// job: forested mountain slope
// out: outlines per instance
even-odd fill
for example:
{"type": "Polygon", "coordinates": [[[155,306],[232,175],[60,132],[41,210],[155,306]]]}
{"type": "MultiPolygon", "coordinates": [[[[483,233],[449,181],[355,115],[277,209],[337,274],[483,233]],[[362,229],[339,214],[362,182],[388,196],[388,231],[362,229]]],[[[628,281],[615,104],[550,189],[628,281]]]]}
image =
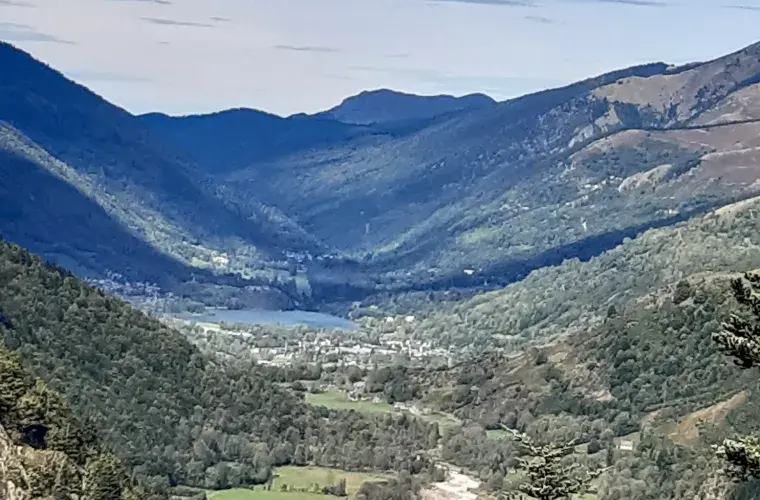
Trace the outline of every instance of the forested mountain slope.
{"type": "Polygon", "coordinates": [[[419,405],[449,412],[464,421],[469,430],[444,439],[443,458],[481,473],[481,477],[505,473],[499,457],[509,456],[511,448],[492,436],[504,425],[527,433],[540,440],[566,442],[579,437],[584,444],[573,460],[582,463],[601,452],[614,470],[604,474],[598,483],[600,499],[627,498],[758,498],[757,483],[741,486],[734,496],[721,496],[733,488],[721,478],[721,463],[715,460],[710,446],[729,436],[757,433],[760,427],[757,411],[760,398],[757,371],[737,369],[717,348],[711,337],[731,312],[739,309],[732,295],[729,279],[741,272],[760,268],[760,239],[757,234],[760,200],[755,199],[723,207],[715,212],[672,227],[652,230],[587,262],[568,261],[559,266],[535,271],[526,279],[507,288],[458,303],[449,302],[406,329],[409,336],[446,344],[455,343],[472,357],[449,369],[407,371],[403,382],[421,397],[419,405]],[[617,449],[621,439],[635,443],[631,452],[617,449]]]}
{"type": "Polygon", "coordinates": [[[718,481],[722,495],[701,497],[709,492],[711,481],[722,477],[721,463],[714,458],[711,446],[728,437],[759,432],[760,424],[757,414],[760,390],[756,371],[739,369],[717,350],[711,336],[737,305],[730,293],[729,274],[701,273],[628,302],[624,308],[611,309],[603,321],[562,340],[509,358],[494,354],[472,360],[451,369],[415,374],[411,380],[425,396],[422,404],[454,413],[471,425],[469,440],[460,435],[444,441],[445,459],[477,470],[494,465],[494,457],[505,449],[482,429],[493,429],[496,434],[502,425],[517,429],[544,441],[566,442],[578,438],[582,444],[574,460],[583,464],[586,455],[607,454],[612,469],[599,479],[599,499],[628,498],[758,498],[757,483],[742,486],[735,497],[725,493],[733,488],[725,480],[718,481]],[[618,449],[621,440],[631,441],[634,450],[626,451],[618,449]]]}
{"type": "Polygon", "coordinates": [[[447,302],[438,307],[428,302],[425,293],[412,293],[405,301],[409,310],[430,309],[414,327],[417,334],[450,343],[477,348],[487,345],[520,346],[536,342],[544,343],[562,336],[585,335],[586,330],[603,322],[611,306],[620,311],[643,296],[665,287],[674,286],[679,280],[704,273],[735,273],[760,268],[760,237],[756,231],[760,212],[760,197],[722,207],[707,214],[670,227],[649,230],[637,238],[628,240],[616,248],[584,262],[574,259],[565,261],[560,265],[536,270],[523,280],[502,289],[457,302],[447,302]]]}
{"type": "Polygon", "coordinates": [[[260,163],[305,153],[309,151],[335,147],[356,147],[356,145],[410,134],[445,116],[467,109],[482,108],[496,104],[491,98],[479,94],[460,97],[446,96],[422,96],[386,90],[364,91],[345,100],[333,109],[312,115],[302,114],[283,117],[252,109],[232,109],[203,115],[171,116],[160,113],[147,113],[137,118],[159,135],[191,155],[202,169],[213,175],[222,175],[260,163]]]}
{"type": "MultiPolygon", "coordinates": [[[[11,166],[9,157],[22,158],[26,169],[43,169],[69,183],[93,202],[99,204],[112,219],[159,251],[178,259],[191,266],[233,270],[267,268],[267,261],[281,259],[285,251],[317,251],[322,247],[311,237],[277,211],[257,203],[249,195],[244,205],[217,196],[216,188],[198,173],[187,155],[155,135],[136,118],[10,45],[2,43],[0,47],[0,64],[4,69],[0,77],[0,148],[4,153],[0,168],[11,171],[18,168],[18,163],[11,166]]],[[[75,244],[67,241],[64,233],[54,240],[44,233],[28,235],[36,250],[45,250],[45,246],[75,244]]],[[[13,201],[33,219],[36,215],[34,200],[19,196],[13,201]]],[[[102,237],[97,233],[92,233],[93,240],[102,237]]]]}
{"type": "Polygon", "coordinates": [[[64,270],[50,266],[17,246],[2,241],[0,245],[0,335],[6,346],[20,358],[22,365],[66,396],[76,413],[91,421],[100,438],[139,476],[159,488],[182,484],[212,489],[264,483],[270,478],[272,467],[287,464],[303,465],[311,463],[353,470],[402,470],[418,472],[428,466],[420,451],[434,446],[438,438],[437,426],[407,417],[361,415],[308,406],[303,400],[269,381],[255,364],[244,359],[239,365],[228,365],[206,357],[177,332],[135,310],[123,302],[86,285],[64,270]]]}
{"type": "Polygon", "coordinates": [[[371,132],[367,127],[356,126],[343,123],[329,117],[309,117],[304,115],[285,118],[252,109],[233,109],[205,115],[171,116],[159,113],[152,113],[139,116],[141,122],[197,160],[199,166],[211,174],[221,174],[247,167],[255,163],[293,154],[327,145],[346,143],[352,139],[371,132]]]}
{"type": "Polygon", "coordinates": [[[413,133],[309,151],[230,173],[222,180],[231,190],[258,194],[264,201],[276,205],[310,231],[336,247],[366,257],[365,264],[400,281],[443,286],[453,284],[506,284],[521,278],[531,270],[577,256],[586,259],[649,227],[669,225],[756,192],[759,126],[756,94],[760,91],[760,43],[711,62],[680,67],[655,64],[618,71],[559,89],[543,92],[479,109],[462,110],[413,133]],[[463,269],[474,269],[472,276],[463,276],[463,269]]]}
{"type": "Polygon", "coordinates": [[[164,285],[174,282],[190,280],[191,269],[176,260],[160,252],[132,233],[94,201],[49,170],[41,168],[29,158],[0,148],[0,232],[4,238],[34,249],[46,258],[57,262],[81,276],[103,276],[110,270],[119,270],[129,281],[147,281],[164,285]]]}
{"type": "MultiPolygon", "coordinates": [[[[731,298],[727,276],[704,275],[674,287],[662,288],[606,318],[605,322],[571,338],[510,359],[495,356],[438,373],[424,390],[427,405],[444,408],[493,430],[501,424],[524,431],[538,439],[565,442],[579,438],[582,444],[573,460],[583,464],[587,456],[602,454],[613,468],[599,479],[599,499],[675,498],[758,498],[757,484],[741,487],[738,497],[727,494],[732,488],[722,476],[721,462],[715,460],[711,446],[725,438],[758,431],[757,407],[760,393],[756,372],[739,370],[715,348],[711,335],[736,304],[731,298]],[[722,493],[708,496],[711,482],[717,479],[722,493]],[[632,451],[619,449],[621,440],[632,442],[632,451]]],[[[446,458],[480,471],[502,447],[490,440],[454,438],[444,445],[446,458]]],[[[473,436],[480,436],[474,425],[473,436]]]]}

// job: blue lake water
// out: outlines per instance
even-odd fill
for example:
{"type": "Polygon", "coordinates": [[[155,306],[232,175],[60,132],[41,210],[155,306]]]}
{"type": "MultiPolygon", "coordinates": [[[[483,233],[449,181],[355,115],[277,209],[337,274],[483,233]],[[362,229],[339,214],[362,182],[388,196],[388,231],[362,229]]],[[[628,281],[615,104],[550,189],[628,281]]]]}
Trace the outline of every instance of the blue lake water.
{"type": "Polygon", "coordinates": [[[201,322],[216,323],[221,322],[254,325],[277,325],[289,326],[304,325],[319,329],[332,329],[355,330],[358,326],[349,320],[323,313],[296,310],[286,311],[252,310],[220,310],[208,310],[201,314],[186,314],[179,316],[185,319],[201,322]]]}

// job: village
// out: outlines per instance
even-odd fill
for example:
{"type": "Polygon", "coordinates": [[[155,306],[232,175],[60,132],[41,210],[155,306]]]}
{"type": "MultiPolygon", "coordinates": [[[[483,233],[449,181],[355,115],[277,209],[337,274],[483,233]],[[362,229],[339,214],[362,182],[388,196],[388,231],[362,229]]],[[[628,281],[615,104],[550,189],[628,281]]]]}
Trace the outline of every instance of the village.
{"type": "Polygon", "coordinates": [[[325,367],[336,366],[343,368],[354,366],[363,369],[402,362],[407,365],[449,366],[455,362],[455,351],[443,347],[435,346],[428,340],[417,339],[406,335],[404,326],[415,320],[410,316],[389,317],[383,320],[383,330],[374,328],[364,322],[359,322],[357,330],[321,329],[306,326],[260,325],[251,325],[220,323],[208,323],[165,316],[161,320],[179,328],[200,346],[230,355],[239,355],[243,351],[261,365],[284,366],[299,363],[318,363],[325,367]]]}

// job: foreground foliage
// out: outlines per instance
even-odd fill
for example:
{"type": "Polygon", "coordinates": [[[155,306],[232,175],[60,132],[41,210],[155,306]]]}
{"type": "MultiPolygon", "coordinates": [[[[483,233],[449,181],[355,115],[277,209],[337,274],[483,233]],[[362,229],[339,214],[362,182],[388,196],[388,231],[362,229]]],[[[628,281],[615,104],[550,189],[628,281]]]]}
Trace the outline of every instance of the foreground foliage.
{"type": "MultiPolygon", "coordinates": [[[[585,491],[592,475],[581,476],[576,473],[574,464],[568,464],[561,462],[564,458],[572,454],[576,443],[572,442],[563,445],[545,444],[541,445],[536,443],[529,437],[517,431],[510,430],[523,455],[518,460],[518,467],[526,473],[528,480],[518,486],[518,490],[528,496],[540,500],[562,500],[585,491]]],[[[519,500],[521,496],[511,491],[504,498],[510,500],[519,500]]]]}
{"type": "MultiPolygon", "coordinates": [[[[734,297],[743,308],[742,313],[733,313],[728,321],[724,322],[722,330],[713,334],[713,338],[721,351],[734,358],[735,364],[744,369],[752,368],[760,364],[760,273],[745,273],[744,277],[732,280],[731,284],[734,297]]],[[[760,439],[754,436],[748,436],[737,439],[726,439],[721,446],[717,448],[717,454],[727,460],[729,474],[736,479],[744,481],[753,478],[760,478],[760,439]]]]}

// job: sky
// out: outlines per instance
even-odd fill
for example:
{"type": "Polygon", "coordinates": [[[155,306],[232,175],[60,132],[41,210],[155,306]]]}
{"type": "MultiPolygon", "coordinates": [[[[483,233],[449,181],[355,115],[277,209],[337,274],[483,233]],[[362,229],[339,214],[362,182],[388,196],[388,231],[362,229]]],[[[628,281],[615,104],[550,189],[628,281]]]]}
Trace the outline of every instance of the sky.
{"type": "Polygon", "coordinates": [[[27,51],[108,99],[134,113],[160,111],[172,114],[202,113],[237,107],[250,107],[283,115],[324,110],[365,89],[386,88],[421,94],[465,94],[479,91],[501,100],[636,64],[660,61],[677,64],[714,58],[760,40],[760,0],[217,0],[0,0],[0,38],[27,51]]]}

